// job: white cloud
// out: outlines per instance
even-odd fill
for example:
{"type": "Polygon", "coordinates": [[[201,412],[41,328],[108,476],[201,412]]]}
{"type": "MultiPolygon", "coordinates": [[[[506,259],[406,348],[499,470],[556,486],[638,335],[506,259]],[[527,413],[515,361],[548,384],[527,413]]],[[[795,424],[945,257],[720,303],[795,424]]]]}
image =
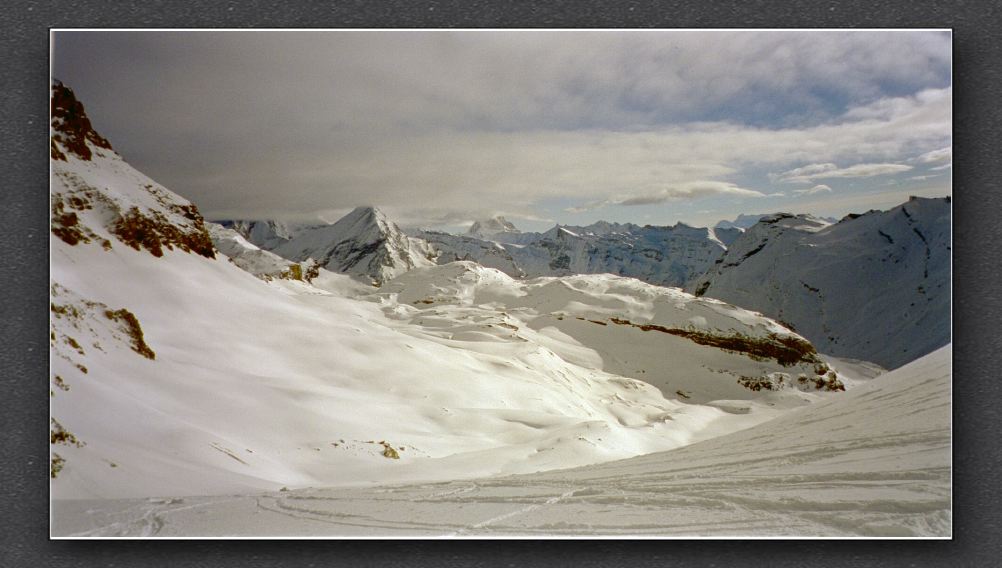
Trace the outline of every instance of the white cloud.
{"type": "Polygon", "coordinates": [[[197,171],[181,168],[172,172],[182,193],[190,187],[241,188],[240,199],[235,202],[231,190],[190,195],[210,216],[242,216],[291,214],[371,203],[416,215],[418,210],[448,210],[470,219],[492,210],[532,214],[541,200],[566,199],[588,204],[620,195],[652,201],[703,197],[725,193],[724,187],[743,188],[739,177],[744,168],[810,164],[783,172],[784,181],[810,183],[827,178],[875,176],[909,170],[910,166],[885,160],[901,160],[951,141],[950,99],[942,98],[913,107],[915,112],[884,120],[860,121],[837,120],[817,126],[767,129],[723,122],[690,124],[632,131],[600,129],[554,130],[541,129],[506,132],[442,130],[391,136],[380,133],[359,133],[348,143],[321,142],[292,151],[268,145],[255,151],[240,151],[225,161],[197,171]],[[842,169],[833,164],[862,160],[870,160],[842,169]],[[695,191],[703,181],[717,184],[709,190],[695,191]]]}
{"type": "Polygon", "coordinates": [[[846,178],[862,178],[899,173],[913,169],[910,165],[891,163],[870,163],[858,164],[844,168],[839,168],[829,162],[824,164],[813,164],[775,175],[775,180],[790,183],[807,183],[819,179],[846,178]]]}
{"type": "Polygon", "coordinates": [[[824,163],[820,164],[811,164],[776,174],[770,172],[769,177],[774,181],[787,181],[794,180],[798,181],[807,180],[818,175],[839,169],[837,165],[833,163],[824,163]]]}
{"type": "Polygon", "coordinates": [[[647,194],[622,197],[612,201],[612,203],[623,205],[645,205],[663,203],[669,201],[712,195],[729,195],[741,197],[764,197],[764,194],[756,190],[742,188],[732,183],[717,181],[698,181],[696,182],[688,182],[666,187],[656,192],[647,194]]]}
{"type": "Polygon", "coordinates": [[[565,209],[566,212],[579,213],[612,205],[632,206],[653,205],[674,201],[714,195],[728,195],[740,197],[770,197],[759,191],[740,187],[730,182],[714,181],[687,182],[665,186],[655,191],[639,194],[622,194],[607,199],[591,201],[583,204],[565,209]]]}
{"type": "Polygon", "coordinates": [[[945,170],[946,169],[952,168],[952,162],[950,163],[939,166],[930,168],[931,171],[945,170]]]}
{"type": "Polygon", "coordinates": [[[924,153],[916,158],[917,161],[923,163],[934,163],[948,161],[952,160],[952,146],[943,148],[924,153]]]}
{"type": "Polygon", "coordinates": [[[826,192],[830,193],[832,189],[829,185],[820,184],[812,187],[808,189],[798,190],[794,190],[793,194],[802,195],[812,195],[826,192]]]}
{"type": "Polygon", "coordinates": [[[937,177],[941,174],[934,174],[930,175],[926,174],[928,175],[920,175],[912,176],[908,178],[909,180],[922,181],[933,178],[937,177]]]}

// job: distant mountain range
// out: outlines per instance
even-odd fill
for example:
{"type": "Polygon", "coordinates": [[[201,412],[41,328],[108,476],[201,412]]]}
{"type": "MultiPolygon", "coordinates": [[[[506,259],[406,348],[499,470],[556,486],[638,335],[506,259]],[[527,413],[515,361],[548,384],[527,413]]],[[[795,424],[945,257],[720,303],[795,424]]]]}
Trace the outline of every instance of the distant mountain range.
{"type": "Polygon", "coordinates": [[[262,248],[299,263],[313,257],[329,270],[351,274],[378,284],[415,267],[469,260],[516,278],[606,273],[636,278],[651,284],[676,287],[757,310],[790,324],[827,352],[896,368],[949,342],[950,238],[950,200],[915,198],[889,211],[846,216],[842,220],[784,213],[744,215],[706,229],[686,225],[658,226],[599,222],[586,226],[557,225],[546,232],[522,232],[501,216],[478,221],[463,235],[419,229],[407,235],[376,208],[359,208],[333,225],[316,227],[296,233],[274,221],[231,221],[227,223],[262,248]]]}

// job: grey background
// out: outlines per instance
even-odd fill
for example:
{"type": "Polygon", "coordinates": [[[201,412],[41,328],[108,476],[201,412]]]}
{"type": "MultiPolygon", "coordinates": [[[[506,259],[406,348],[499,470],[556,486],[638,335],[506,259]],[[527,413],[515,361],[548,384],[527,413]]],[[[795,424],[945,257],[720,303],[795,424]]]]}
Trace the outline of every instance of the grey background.
{"type": "Polygon", "coordinates": [[[822,2],[602,2],[586,1],[545,3],[469,1],[294,3],[196,1],[178,2],[99,1],[23,2],[6,6],[0,44],[4,118],[1,123],[3,187],[0,191],[0,252],[3,288],[0,393],[0,566],[329,566],[682,566],[986,566],[998,563],[1000,533],[998,452],[1000,340],[996,327],[1000,304],[998,256],[1000,195],[997,154],[1002,23],[996,3],[893,2],[885,0],[822,2]],[[482,541],[443,542],[437,541],[173,541],[166,542],[48,541],[47,355],[48,215],[48,31],[50,27],[947,27],[954,29],[955,134],[954,265],[954,540],[888,542],[876,541],[552,541],[534,542],[482,541]]]}

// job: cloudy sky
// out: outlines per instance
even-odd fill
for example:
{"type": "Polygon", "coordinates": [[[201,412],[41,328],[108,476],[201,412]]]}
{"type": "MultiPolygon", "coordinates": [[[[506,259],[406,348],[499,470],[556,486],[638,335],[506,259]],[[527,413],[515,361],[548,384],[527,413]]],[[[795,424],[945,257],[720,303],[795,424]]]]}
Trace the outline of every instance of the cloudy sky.
{"type": "Polygon", "coordinates": [[[744,213],[786,211],[835,216],[893,206],[913,195],[951,195],[951,35],[935,31],[421,31],[208,31],[146,32],[54,31],[51,73],[76,91],[97,129],[137,168],[196,203],[208,218],[335,218],[357,205],[377,205],[406,225],[456,229],[477,218],[501,213],[524,229],[544,230],[554,223],[585,224],[601,219],[635,223],[708,225],[744,213]]]}

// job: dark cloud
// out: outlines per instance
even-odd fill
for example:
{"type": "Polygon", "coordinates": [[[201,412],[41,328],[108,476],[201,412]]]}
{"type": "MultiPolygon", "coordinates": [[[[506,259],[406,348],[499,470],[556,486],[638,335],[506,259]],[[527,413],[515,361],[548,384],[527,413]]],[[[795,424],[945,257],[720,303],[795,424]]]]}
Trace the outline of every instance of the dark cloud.
{"type": "Polygon", "coordinates": [[[132,164],[195,202],[211,216],[296,216],[343,210],[364,202],[387,206],[417,222],[448,223],[491,211],[539,217],[539,200],[564,199],[570,204],[618,195],[658,201],[727,193],[726,188],[747,185],[740,177],[743,163],[772,164],[784,168],[830,160],[860,163],[900,159],[903,152],[927,152],[949,145],[950,35],[938,32],[777,32],[547,31],[131,32],[54,32],[52,73],[77,91],[97,127],[132,164]],[[662,188],[704,183],[717,190],[665,193],[662,188]]]}

